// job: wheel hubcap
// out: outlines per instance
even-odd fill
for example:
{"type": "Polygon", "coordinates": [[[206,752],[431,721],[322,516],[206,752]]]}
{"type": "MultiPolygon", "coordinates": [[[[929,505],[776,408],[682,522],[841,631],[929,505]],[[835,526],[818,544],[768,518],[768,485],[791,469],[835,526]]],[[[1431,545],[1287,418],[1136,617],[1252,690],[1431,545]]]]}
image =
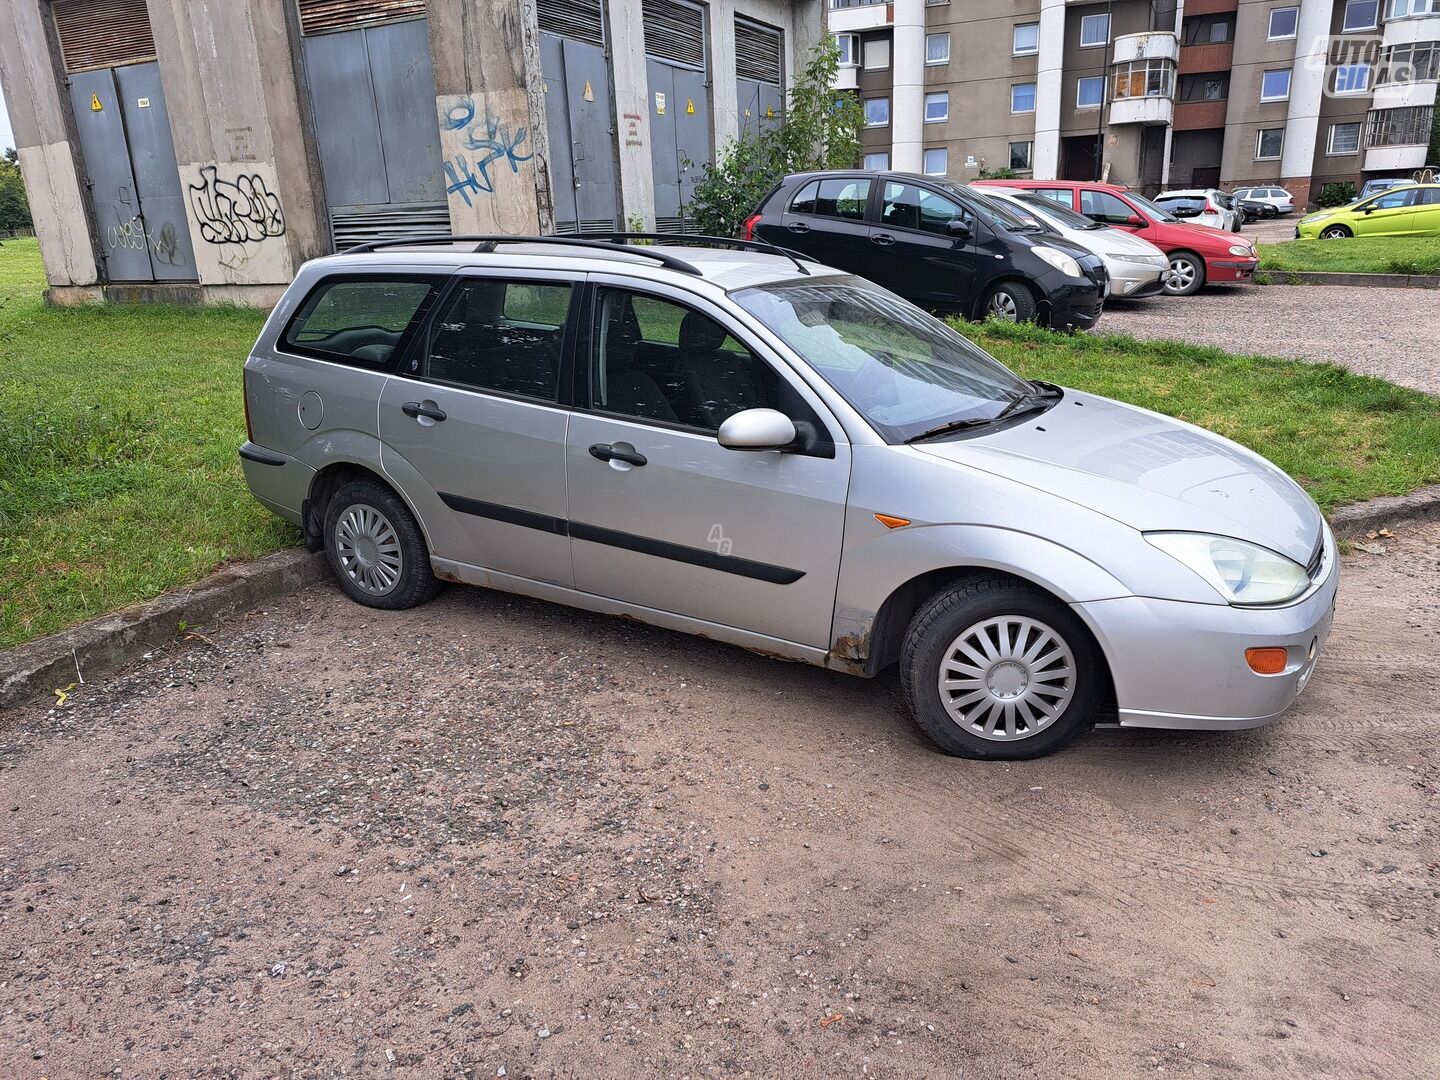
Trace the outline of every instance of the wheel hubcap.
{"type": "Polygon", "coordinates": [[[345,509],[337,521],[335,532],[336,551],[343,572],[360,590],[373,595],[385,595],[394,589],[399,582],[403,568],[403,556],[398,535],[392,523],[378,510],[367,504],[355,504],[345,509]]]}
{"type": "Polygon", "coordinates": [[[1062,637],[1047,624],[1023,616],[1003,616],[980,621],[962,631],[948,647],[940,665],[938,686],[942,703],[954,722],[972,734],[994,741],[1014,741],[1034,736],[1062,715],[1075,693],[1075,664],[1072,652],[1062,637]]]}
{"type": "Polygon", "coordinates": [[[1014,298],[1006,292],[998,292],[991,297],[988,308],[990,314],[1006,321],[1016,321],[1018,313],[1014,298]]]}
{"type": "Polygon", "coordinates": [[[1180,259],[1171,262],[1171,268],[1174,274],[1172,281],[1175,288],[1186,288],[1195,281],[1195,268],[1188,260],[1180,259]]]}

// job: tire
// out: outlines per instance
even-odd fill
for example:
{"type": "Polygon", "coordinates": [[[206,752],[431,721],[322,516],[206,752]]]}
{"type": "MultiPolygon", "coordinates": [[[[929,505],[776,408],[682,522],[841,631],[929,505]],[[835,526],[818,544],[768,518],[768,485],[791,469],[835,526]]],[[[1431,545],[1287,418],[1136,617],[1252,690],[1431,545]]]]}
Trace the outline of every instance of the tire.
{"type": "Polygon", "coordinates": [[[1205,268],[1203,260],[1192,252],[1178,251],[1169,255],[1170,269],[1179,276],[1163,287],[1167,295],[1182,296],[1192,295],[1205,284],[1205,268]]]}
{"type": "Polygon", "coordinates": [[[1055,752],[1095,722],[1106,684],[1103,660],[1087,629],[1067,607],[1043,592],[1007,575],[996,574],[964,580],[938,593],[919,609],[909,625],[902,645],[900,671],[904,702],[919,726],[938,747],[951,755],[990,760],[1022,760],[1055,752]],[[941,689],[942,672],[967,684],[955,689],[941,689]],[[986,723],[1009,730],[999,737],[982,733],[986,723]],[[975,693],[982,696],[967,704],[966,697],[975,693]],[[979,644],[981,634],[989,647],[979,644]]]}
{"type": "Polygon", "coordinates": [[[1352,237],[1352,231],[1346,226],[1337,224],[1322,229],[1319,235],[1321,239],[1343,239],[1352,237]]]}
{"type": "Polygon", "coordinates": [[[326,506],[324,522],[324,546],[330,565],[342,589],[352,600],[370,607],[393,610],[410,608],[434,598],[442,583],[434,576],[425,539],[408,507],[390,488],[375,480],[361,479],[346,484],[333,494],[326,506]]]}
{"type": "Polygon", "coordinates": [[[1033,321],[1036,313],[1036,302],[1033,294],[1027,286],[1018,282],[1006,281],[991,288],[987,293],[981,307],[981,318],[994,317],[1003,321],[1020,323],[1033,321]]]}

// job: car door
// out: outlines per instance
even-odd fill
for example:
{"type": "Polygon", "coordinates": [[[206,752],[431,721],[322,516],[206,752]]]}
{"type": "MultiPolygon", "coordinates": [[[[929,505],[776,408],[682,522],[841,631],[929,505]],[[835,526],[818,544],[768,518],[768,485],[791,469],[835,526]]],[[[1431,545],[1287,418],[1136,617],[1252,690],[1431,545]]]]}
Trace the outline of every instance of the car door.
{"type": "Polygon", "coordinates": [[[1411,231],[1416,235],[1433,236],[1440,236],[1440,187],[1427,187],[1420,190],[1415,207],[1415,216],[1411,231]]]}
{"type": "Polygon", "coordinates": [[[886,179],[883,183],[875,222],[870,229],[869,269],[863,275],[922,307],[972,311],[977,280],[977,235],[981,227],[976,214],[959,202],[918,184],[886,179]],[[970,228],[967,236],[951,232],[952,221],[961,221],[970,228]]]}
{"type": "Polygon", "coordinates": [[[1411,232],[1416,217],[1415,202],[1419,190],[1413,187],[1398,189],[1382,194],[1357,207],[1354,216],[1355,223],[1354,230],[1357,236],[1403,235],[1411,232]]]}
{"type": "Polygon", "coordinates": [[[573,413],[566,449],[570,528],[576,587],[589,593],[816,648],[828,648],[841,548],[851,457],[840,428],[808,387],[785,368],[733,314],[698,296],[662,284],[639,284],[622,276],[592,275],[593,288],[585,321],[589,369],[584,401],[573,413]],[[741,452],[720,447],[716,434],[722,419],[744,408],[776,407],[811,431],[811,446],[803,452],[741,452]]]}
{"type": "Polygon", "coordinates": [[[1085,188],[1080,190],[1080,212],[1095,221],[1121,228],[1133,233],[1143,228],[1144,224],[1137,224],[1132,220],[1137,218],[1143,223],[1144,217],[1117,195],[1099,189],[1085,188]]]}
{"type": "Polygon", "coordinates": [[[810,255],[824,263],[850,272],[863,274],[870,255],[867,210],[874,178],[870,176],[816,178],[800,186],[784,209],[779,227],[762,225],[759,233],[763,239],[810,255]]]}
{"type": "Polygon", "coordinates": [[[565,440],[569,410],[561,393],[572,307],[577,301],[584,275],[525,271],[462,271],[435,304],[430,324],[381,391],[378,412],[383,468],[419,513],[435,556],[509,575],[567,586],[574,584],[566,529],[565,440]]]}

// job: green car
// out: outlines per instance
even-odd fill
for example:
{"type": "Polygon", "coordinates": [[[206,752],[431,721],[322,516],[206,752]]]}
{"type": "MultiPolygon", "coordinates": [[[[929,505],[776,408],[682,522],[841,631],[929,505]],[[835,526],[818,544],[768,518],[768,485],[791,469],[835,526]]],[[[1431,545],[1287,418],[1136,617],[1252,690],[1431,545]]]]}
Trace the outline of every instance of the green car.
{"type": "Polygon", "coordinates": [[[1296,226],[1296,238],[1340,239],[1355,236],[1440,236],[1440,184],[1417,184],[1392,189],[1350,205],[1322,210],[1302,218],[1296,226]]]}

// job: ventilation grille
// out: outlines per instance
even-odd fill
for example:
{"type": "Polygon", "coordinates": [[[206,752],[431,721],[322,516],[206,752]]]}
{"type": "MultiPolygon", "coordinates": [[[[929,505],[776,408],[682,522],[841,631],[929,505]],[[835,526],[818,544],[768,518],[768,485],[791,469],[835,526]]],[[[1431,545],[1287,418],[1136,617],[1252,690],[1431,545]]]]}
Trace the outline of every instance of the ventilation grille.
{"type": "Polygon", "coordinates": [[[448,207],[443,204],[393,204],[384,207],[338,208],[331,212],[332,236],[336,252],[341,252],[359,244],[382,240],[450,234],[451,228],[448,207]]]}
{"type": "Polygon", "coordinates": [[[67,74],[147,62],[156,59],[156,50],[144,0],[55,0],[53,7],[54,20],[67,74]]]}
{"type": "Polygon", "coordinates": [[[683,234],[693,229],[693,222],[688,222],[684,216],[669,216],[663,217],[657,216],[655,232],[666,234],[683,234]]]}
{"type": "Polygon", "coordinates": [[[643,0],[642,11],[646,54],[654,58],[703,69],[706,62],[704,18],[701,8],[671,0],[643,0]]]}
{"type": "Polygon", "coordinates": [[[311,35],[383,23],[424,17],[426,13],[426,0],[298,0],[303,35],[311,35]]]}
{"type": "Polygon", "coordinates": [[[781,32],[777,29],[754,23],[737,17],[735,21],[735,39],[737,76],[743,78],[779,86],[782,80],[782,67],[781,32]]]}
{"type": "Polygon", "coordinates": [[[600,47],[604,46],[603,12],[601,0],[539,0],[537,9],[539,27],[541,31],[600,47]]]}
{"type": "Polygon", "coordinates": [[[608,219],[583,219],[579,221],[571,220],[557,220],[555,224],[554,235],[565,235],[611,233],[617,231],[617,224],[614,218],[608,219]]]}

